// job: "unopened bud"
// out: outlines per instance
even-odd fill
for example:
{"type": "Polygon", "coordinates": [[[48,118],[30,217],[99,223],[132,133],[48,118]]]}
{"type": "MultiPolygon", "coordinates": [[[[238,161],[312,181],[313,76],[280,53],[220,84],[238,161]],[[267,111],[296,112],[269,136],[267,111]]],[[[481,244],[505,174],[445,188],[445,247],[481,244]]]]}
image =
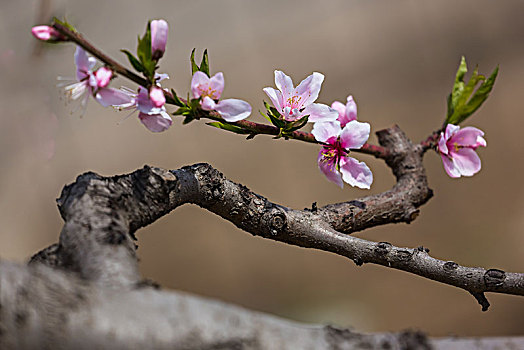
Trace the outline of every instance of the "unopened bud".
{"type": "Polygon", "coordinates": [[[153,20],[150,25],[151,31],[151,40],[152,56],[153,60],[157,60],[161,58],[164,54],[167,41],[168,31],[168,23],[164,20],[153,20]]]}
{"type": "Polygon", "coordinates": [[[53,27],[45,25],[40,25],[42,26],[36,26],[31,29],[32,33],[34,37],[40,40],[48,42],[53,42],[66,41],[67,39],[55,29],[53,27]]]}

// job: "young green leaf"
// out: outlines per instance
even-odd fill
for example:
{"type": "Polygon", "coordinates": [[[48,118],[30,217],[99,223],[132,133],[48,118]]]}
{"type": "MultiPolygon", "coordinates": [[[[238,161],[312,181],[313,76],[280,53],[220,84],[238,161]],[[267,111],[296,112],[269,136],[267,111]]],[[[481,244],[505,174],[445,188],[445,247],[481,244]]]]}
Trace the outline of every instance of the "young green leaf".
{"type": "Polygon", "coordinates": [[[124,53],[128,58],[129,61],[136,71],[137,70],[138,72],[142,72],[144,71],[144,67],[142,65],[134,55],[127,50],[123,49],[119,50],[124,53]]]}
{"type": "Polygon", "coordinates": [[[182,123],[184,124],[182,125],[184,125],[188,124],[194,120],[194,118],[188,115],[186,116],[185,117],[182,123]]]}
{"type": "Polygon", "coordinates": [[[219,122],[209,122],[211,123],[206,123],[207,125],[221,129],[222,129],[239,134],[250,134],[251,132],[240,127],[230,124],[219,122]]]}
{"type": "Polygon", "coordinates": [[[53,22],[54,22],[61,25],[66,27],[67,28],[71,31],[75,33],[77,33],[77,31],[74,27],[74,26],[67,22],[68,21],[64,19],[64,21],[59,20],[57,17],[53,17],[53,22]]]}
{"type": "Polygon", "coordinates": [[[150,22],[148,22],[146,32],[142,38],[138,38],[137,55],[140,62],[143,68],[143,72],[146,77],[151,81],[153,81],[156,67],[156,62],[152,59],[151,38],[150,22]]]}
{"type": "Polygon", "coordinates": [[[292,132],[300,129],[306,125],[308,121],[309,115],[307,115],[296,121],[289,123],[286,127],[285,131],[288,132],[292,132]]]}
{"type": "Polygon", "coordinates": [[[168,102],[172,103],[177,106],[181,107],[185,107],[187,105],[181,101],[174,90],[175,89],[171,89],[171,93],[173,97],[173,98],[168,97],[168,102]]]}
{"type": "Polygon", "coordinates": [[[464,77],[467,71],[467,65],[464,57],[462,57],[456,76],[451,94],[447,97],[447,115],[446,122],[457,125],[464,121],[477,110],[488,97],[493,87],[498,71],[498,66],[487,80],[485,76],[478,74],[478,68],[475,68],[468,82],[464,82],[464,77]]]}
{"type": "Polygon", "coordinates": [[[195,51],[196,49],[194,48],[191,53],[190,59],[192,71],[192,75],[196,74],[194,73],[196,72],[200,70],[200,69],[196,63],[195,62],[195,51]]]}
{"type": "Polygon", "coordinates": [[[210,77],[209,68],[209,61],[208,56],[207,49],[205,49],[203,55],[201,63],[199,70],[202,72],[203,72],[209,77],[210,77]]]}

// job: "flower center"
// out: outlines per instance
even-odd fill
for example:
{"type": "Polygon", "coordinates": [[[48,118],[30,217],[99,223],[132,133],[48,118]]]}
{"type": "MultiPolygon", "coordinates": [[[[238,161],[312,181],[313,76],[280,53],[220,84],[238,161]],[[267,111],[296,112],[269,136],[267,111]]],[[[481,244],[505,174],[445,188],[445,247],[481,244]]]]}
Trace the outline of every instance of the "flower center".
{"type": "Polygon", "coordinates": [[[210,85],[198,85],[198,88],[197,88],[200,93],[201,97],[203,98],[207,96],[214,100],[219,98],[217,95],[217,91],[213,89],[212,89],[210,85]]]}
{"type": "Polygon", "coordinates": [[[301,107],[301,102],[302,98],[303,97],[294,95],[288,98],[287,101],[288,106],[292,108],[290,109],[299,109],[300,105],[301,107]]]}

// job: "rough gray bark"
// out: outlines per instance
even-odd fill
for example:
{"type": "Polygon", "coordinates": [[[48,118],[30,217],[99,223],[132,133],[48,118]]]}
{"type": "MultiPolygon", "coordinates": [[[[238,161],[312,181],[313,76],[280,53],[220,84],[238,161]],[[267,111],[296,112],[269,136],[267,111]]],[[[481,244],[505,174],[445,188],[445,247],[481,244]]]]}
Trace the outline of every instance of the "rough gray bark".
{"type": "Polygon", "coordinates": [[[148,286],[137,285],[128,287],[103,286],[80,278],[75,274],[40,264],[26,266],[0,261],[0,282],[2,286],[0,302],[0,349],[180,349],[184,350],[257,349],[418,349],[523,349],[524,337],[473,339],[429,339],[421,333],[408,331],[400,333],[364,334],[328,326],[299,324],[227,304],[177,292],[160,291],[148,286]]]}
{"type": "MultiPolygon", "coordinates": [[[[350,258],[359,265],[368,262],[406,271],[464,289],[474,295],[485,311],[489,305],[483,292],[493,292],[524,295],[524,274],[465,267],[430,257],[423,247],[413,249],[395,247],[386,242],[372,242],[349,236],[353,232],[388,223],[411,222],[418,214],[419,209],[433,194],[428,187],[422,160],[427,147],[422,144],[413,145],[397,126],[378,133],[380,144],[388,150],[385,160],[398,180],[395,186],[387,192],[325,207],[295,210],[276,204],[242,186],[227,179],[208,164],[198,164],[171,171],[147,166],[130,174],[112,177],[103,177],[93,173],[83,174],[72,184],[65,187],[57,203],[65,223],[58,244],[50,246],[34,256],[27,267],[0,261],[0,349],[28,348],[112,348],[243,349],[281,349],[285,348],[316,349],[353,349],[382,347],[397,348],[443,348],[452,343],[430,340],[417,333],[363,335],[330,327],[299,325],[261,314],[179,293],[154,290],[138,273],[133,233],[185,203],[196,204],[215,213],[251,234],[300,246],[328,251],[350,258]]],[[[522,337],[504,340],[524,347],[522,337]]],[[[486,340],[483,344],[500,345],[500,340],[486,340]]],[[[461,340],[464,346],[474,344],[469,340],[461,340]]]]}

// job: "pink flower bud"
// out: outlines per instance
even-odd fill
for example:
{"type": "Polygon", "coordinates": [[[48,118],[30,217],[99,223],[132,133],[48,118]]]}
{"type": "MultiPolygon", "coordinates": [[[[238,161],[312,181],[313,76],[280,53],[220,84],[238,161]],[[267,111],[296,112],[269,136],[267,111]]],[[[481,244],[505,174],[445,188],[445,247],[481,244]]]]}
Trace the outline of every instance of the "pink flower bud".
{"type": "Polygon", "coordinates": [[[111,70],[109,68],[105,67],[101,67],[93,74],[95,74],[96,82],[97,87],[102,88],[103,88],[107,87],[111,79],[113,74],[111,70]]]}
{"type": "Polygon", "coordinates": [[[151,38],[152,57],[155,61],[159,59],[164,55],[167,40],[168,32],[168,23],[164,20],[153,20],[150,25],[151,31],[151,38]]]}
{"type": "Polygon", "coordinates": [[[40,26],[36,26],[31,29],[33,36],[38,39],[44,41],[64,41],[66,40],[64,36],[60,34],[57,30],[52,27],[46,25],[42,25],[40,26]]]}
{"type": "Polygon", "coordinates": [[[160,108],[161,107],[165,104],[165,98],[164,93],[162,89],[157,87],[152,87],[149,93],[149,97],[154,107],[160,108]]]}

